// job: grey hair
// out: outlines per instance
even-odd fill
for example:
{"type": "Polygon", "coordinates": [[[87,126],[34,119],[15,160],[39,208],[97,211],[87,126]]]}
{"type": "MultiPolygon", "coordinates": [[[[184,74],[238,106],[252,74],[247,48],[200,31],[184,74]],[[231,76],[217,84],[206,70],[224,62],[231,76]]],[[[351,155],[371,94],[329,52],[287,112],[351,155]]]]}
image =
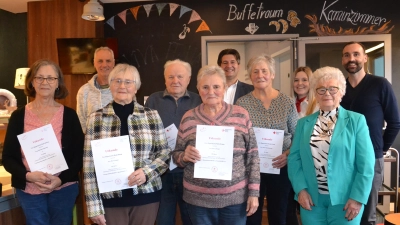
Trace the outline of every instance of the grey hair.
{"type": "Polygon", "coordinates": [[[310,84],[310,88],[311,90],[311,87],[314,92],[315,95],[316,93],[316,89],[318,84],[322,82],[325,82],[329,80],[336,80],[338,83],[339,90],[342,94],[344,97],[346,90],[346,81],[344,76],[340,69],[333,67],[326,66],[318,69],[314,72],[312,78],[311,76],[310,84]]]}
{"type": "Polygon", "coordinates": [[[217,75],[222,79],[225,89],[227,85],[226,80],[225,73],[221,67],[213,65],[204,65],[199,71],[197,77],[197,88],[199,88],[199,82],[204,76],[208,76],[216,74],[217,75]]]}
{"type": "Polygon", "coordinates": [[[181,65],[185,68],[188,73],[189,77],[191,77],[192,72],[191,67],[192,66],[188,63],[179,59],[174,59],[176,60],[170,60],[165,63],[164,68],[164,75],[165,73],[165,72],[168,66],[175,64],[177,64],[181,65]]]}
{"type": "Polygon", "coordinates": [[[109,51],[111,54],[113,61],[114,59],[114,54],[113,50],[108,47],[100,47],[96,49],[94,53],[94,58],[96,58],[96,56],[97,52],[102,50],[109,51]]]}
{"type": "Polygon", "coordinates": [[[270,73],[275,75],[275,60],[271,57],[265,54],[261,54],[261,55],[254,57],[249,60],[247,64],[247,72],[251,77],[252,68],[259,63],[262,62],[266,63],[270,72],[270,73]]]}
{"type": "Polygon", "coordinates": [[[118,75],[128,73],[133,75],[135,82],[136,91],[137,90],[139,90],[141,83],[140,76],[138,71],[135,67],[128,64],[126,64],[122,63],[124,64],[119,64],[113,68],[113,69],[110,73],[108,79],[109,84],[111,84],[111,80],[118,75]]]}

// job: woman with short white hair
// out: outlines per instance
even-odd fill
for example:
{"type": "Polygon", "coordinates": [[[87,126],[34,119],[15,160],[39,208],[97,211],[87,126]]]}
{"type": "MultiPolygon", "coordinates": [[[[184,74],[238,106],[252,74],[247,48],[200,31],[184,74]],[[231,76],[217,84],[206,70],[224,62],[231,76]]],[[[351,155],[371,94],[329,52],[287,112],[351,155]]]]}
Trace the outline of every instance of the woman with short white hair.
{"type": "MultiPolygon", "coordinates": [[[[248,216],[252,215],[256,210],[258,205],[259,185],[259,161],[257,144],[248,113],[245,109],[236,105],[227,104],[224,100],[225,91],[227,87],[225,73],[219,66],[205,66],[200,69],[197,78],[197,87],[203,103],[199,106],[188,111],[183,117],[180,124],[176,147],[172,154],[174,162],[179,166],[184,168],[184,178],[183,185],[184,187],[183,198],[187,203],[188,210],[191,221],[195,225],[213,224],[216,225],[244,225],[248,216]],[[193,174],[195,165],[198,161],[202,160],[200,152],[206,149],[196,149],[196,125],[227,126],[234,127],[234,136],[231,180],[194,178],[193,174]]],[[[223,154],[232,153],[232,149],[223,154]]]]}
{"type": "Polygon", "coordinates": [[[271,167],[280,169],[280,174],[275,174],[261,173],[260,192],[260,197],[258,198],[259,206],[255,214],[247,219],[247,225],[257,225],[261,224],[264,199],[266,195],[268,203],[267,207],[269,224],[280,225],[286,225],[287,221],[293,221],[297,220],[294,210],[287,211],[288,200],[291,187],[287,172],[287,157],[297,122],[298,117],[296,109],[292,98],[276,89],[272,86],[275,75],[275,60],[269,56],[264,54],[251,58],[247,65],[248,73],[255,89],[248,94],[238,99],[236,104],[246,109],[249,113],[251,121],[254,127],[279,130],[283,131],[284,135],[282,145],[281,154],[273,158],[271,167]]]}
{"type": "Polygon", "coordinates": [[[373,148],[365,118],[363,115],[345,109],[340,106],[340,102],[346,90],[346,82],[342,73],[339,69],[331,67],[324,67],[315,71],[310,86],[320,107],[320,111],[299,120],[288,161],[290,179],[298,201],[301,207],[300,211],[302,223],[319,225],[336,224],[359,225],[364,206],[367,202],[371,188],[374,174],[375,157],[373,148]]]}
{"type": "Polygon", "coordinates": [[[170,148],[168,147],[163,125],[157,111],[139,105],[135,100],[135,95],[141,84],[139,73],[135,67],[125,64],[119,64],[111,71],[109,78],[110,90],[112,94],[113,101],[101,109],[91,114],[88,119],[84,148],[83,166],[85,194],[87,202],[88,215],[94,223],[101,225],[109,224],[124,225],[128,224],[139,225],[154,225],[158,210],[162,187],[160,175],[165,172],[168,167],[167,160],[169,160],[170,148]],[[93,140],[122,136],[128,134],[132,155],[132,159],[134,167],[132,172],[127,178],[130,189],[99,193],[91,144],[93,140]]]}

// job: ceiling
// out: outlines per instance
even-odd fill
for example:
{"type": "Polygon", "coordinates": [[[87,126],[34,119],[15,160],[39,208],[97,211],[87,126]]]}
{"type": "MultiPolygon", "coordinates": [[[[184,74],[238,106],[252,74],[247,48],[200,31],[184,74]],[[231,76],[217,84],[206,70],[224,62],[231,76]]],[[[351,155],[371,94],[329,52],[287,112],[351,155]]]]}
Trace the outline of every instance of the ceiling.
{"type": "MultiPolygon", "coordinates": [[[[36,1],[47,1],[45,0],[0,0],[0,9],[14,13],[23,13],[27,12],[27,2],[36,1]]],[[[108,3],[125,2],[129,2],[142,1],[140,0],[101,0],[102,3],[108,3]]],[[[87,0],[82,0],[83,1],[89,1],[87,0]]],[[[76,1],[80,1],[80,0],[76,0],[76,1]]],[[[48,1],[50,0],[46,0],[48,1]]]]}

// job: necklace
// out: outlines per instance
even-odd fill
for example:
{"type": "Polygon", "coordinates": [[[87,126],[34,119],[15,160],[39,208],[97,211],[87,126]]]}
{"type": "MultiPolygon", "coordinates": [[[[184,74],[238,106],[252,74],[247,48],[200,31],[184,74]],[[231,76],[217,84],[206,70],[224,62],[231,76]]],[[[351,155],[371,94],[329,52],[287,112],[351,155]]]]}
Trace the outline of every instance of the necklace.
{"type": "Polygon", "coordinates": [[[326,118],[322,116],[319,117],[320,123],[320,127],[319,125],[321,132],[319,133],[319,137],[330,137],[333,133],[333,128],[335,124],[335,121],[331,120],[330,118],[326,118]]]}
{"type": "Polygon", "coordinates": [[[36,115],[41,122],[45,125],[49,124],[49,121],[50,123],[52,118],[54,113],[54,111],[53,107],[49,106],[50,107],[42,107],[40,110],[38,106],[33,105],[32,109],[33,109],[36,115]]]}
{"type": "Polygon", "coordinates": [[[315,130],[318,134],[318,136],[322,138],[331,137],[333,134],[334,129],[338,116],[338,108],[335,109],[330,111],[326,111],[320,110],[320,114],[318,117],[319,124],[317,121],[316,127],[320,128],[315,130]]]}

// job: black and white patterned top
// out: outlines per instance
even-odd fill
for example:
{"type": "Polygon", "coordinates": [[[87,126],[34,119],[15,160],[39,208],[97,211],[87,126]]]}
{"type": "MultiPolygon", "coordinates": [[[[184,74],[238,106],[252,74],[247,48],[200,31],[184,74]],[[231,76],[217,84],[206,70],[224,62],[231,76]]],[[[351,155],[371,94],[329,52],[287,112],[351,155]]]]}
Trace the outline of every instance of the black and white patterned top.
{"type": "Polygon", "coordinates": [[[313,157],[314,165],[316,172],[319,194],[329,194],[327,179],[327,163],[330,145],[331,140],[338,115],[338,108],[331,111],[325,111],[321,110],[313,131],[310,141],[311,152],[313,157]]]}

